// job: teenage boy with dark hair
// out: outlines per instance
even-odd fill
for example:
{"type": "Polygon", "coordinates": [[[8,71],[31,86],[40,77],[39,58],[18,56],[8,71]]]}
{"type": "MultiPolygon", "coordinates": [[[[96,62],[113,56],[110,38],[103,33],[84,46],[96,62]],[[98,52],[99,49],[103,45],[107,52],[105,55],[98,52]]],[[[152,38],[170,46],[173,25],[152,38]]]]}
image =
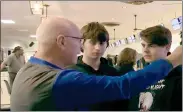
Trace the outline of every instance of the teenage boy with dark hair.
{"type": "MultiPolygon", "coordinates": [[[[169,73],[168,77],[160,81],[154,85],[151,85],[146,91],[141,93],[138,99],[134,97],[130,102],[130,110],[136,110],[149,111],[147,110],[154,111],[169,111],[182,110],[182,67],[178,66],[169,73]],[[140,101],[135,101],[134,99],[138,100],[140,101]]],[[[146,62],[151,63],[156,60],[166,58],[169,53],[170,47],[171,47],[172,37],[170,30],[162,26],[153,26],[141,31],[140,36],[142,39],[141,45],[142,45],[143,54],[143,58],[144,58],[146,62]]]]}
{"type": "MultiPolygon", "coordinates": [[[[82,48],[83,54],[83,55],[78,58],[78,61],[76,65],[72,66],[71,66],[68,68],[76,69],[89,74],[102,75],[118,75],[118,73],[116,69],[108,64],[108,60],[102,57],[107,48],[109,44],[109,36],[108,32],[105,27],[101,24],[97,22],[92,22],[82,27],[81,31],[83,36],[82,48]]],[[[105,111],[112,110],[127,110],[127,108],[128,104],[126,100],[122,100],[124,101],[105,102],[93,106],[90,110],[107,110],[105,111]]]]}

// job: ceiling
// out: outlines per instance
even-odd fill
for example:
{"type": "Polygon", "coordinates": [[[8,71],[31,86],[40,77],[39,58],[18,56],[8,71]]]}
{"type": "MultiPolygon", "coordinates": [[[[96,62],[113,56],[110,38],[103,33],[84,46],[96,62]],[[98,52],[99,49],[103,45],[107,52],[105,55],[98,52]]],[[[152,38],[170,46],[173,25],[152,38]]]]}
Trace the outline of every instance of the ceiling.
{"type": "MultiPolygon", "coordinates": [[[[111,40],[114,36],[114,28],[115,30],[115,37],[117,40],[120,39],[125,38],[134,34],[139,33],[133,31],[134,27],[134,14],[137,14],[137,28],[143,28],[155,25],[162,23],[167,27],[171,29],[173,33],[176,32],[172,29],[170,21],[175,17],[182,16],[182,5],[182,1],[155,1],[151,3],[142,5],[133,5],[124,3],[120,1],[44,1],[44,3],[49,4],[48,13],[49,16],[54,15],[58,15],[69,19],[76,23],[80,28],[89,22],[95,21],[102,22],[119,22],[121,26],[113,27],[106,27],[109,32],[111,40]]],[[[1,1],[1,19],[10,19],[15,21],[15,24],[1,24],[1,46],[9,46],[16,42],[27,46],[31,41],[35,41],[35,38],[31,38],[30,35],[34,35],[37,27],[41,21],[40,16],[31,14],[30,10],[29,1],[1,1]],[[28,30],[26,31],[18,31],[20,30],[28,30]]]]}

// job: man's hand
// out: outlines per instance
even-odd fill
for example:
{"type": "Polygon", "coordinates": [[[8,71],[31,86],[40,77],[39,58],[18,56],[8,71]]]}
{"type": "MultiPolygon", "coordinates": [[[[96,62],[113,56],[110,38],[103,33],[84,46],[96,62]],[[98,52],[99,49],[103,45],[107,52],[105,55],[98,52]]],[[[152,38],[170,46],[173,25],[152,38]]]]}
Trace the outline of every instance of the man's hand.
{"type": "Polygon", "coordinates": [[[177,66],[182,64],[182,46],[177,47],[174,51],[173,51],[171,55],[169,55],[166,59],[170,61],[175,69],[176,65],[177,66]]]}
{"type": "Polygon", "coordinates": [[[1,65],[0,71],[2,71],[6,66],[3,62],[1,65]]]}

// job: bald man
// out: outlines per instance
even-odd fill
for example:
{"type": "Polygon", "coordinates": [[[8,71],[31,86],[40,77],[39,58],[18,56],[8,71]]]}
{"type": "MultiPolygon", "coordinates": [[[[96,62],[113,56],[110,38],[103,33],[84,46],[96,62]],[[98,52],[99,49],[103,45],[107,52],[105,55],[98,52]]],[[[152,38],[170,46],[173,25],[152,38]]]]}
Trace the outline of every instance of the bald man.
{"type": "Polygon", "coordinates": [[[37,52],[34,57],[31,57],[27,64],[19,71],[14,83],[11,96],[11,111],[35,111],[48,110],[52,111],[65,110],[90,110],[91,106],[98,103],[103,102],[125,99],[128,99],[146,89],[146,87],[155,83],[166,76],[171,69],[181,63],[182,55],[182,48],[178,47],[169,57],[154,62],[150,65],[143,69],[136,72],[132,72],[125,74],[127,75],[113,77],[111,76],[102,76],[90,75],[74,70],[66,69],[67,65],[76,64],[77,58],[77,54],[80,53],[81,43],[81,35],[80,31],[76,25],[70,21],[66,19],[58,17],[49,17],[41,23],[36,33],[38,42],[38,47],[37,52]]]}

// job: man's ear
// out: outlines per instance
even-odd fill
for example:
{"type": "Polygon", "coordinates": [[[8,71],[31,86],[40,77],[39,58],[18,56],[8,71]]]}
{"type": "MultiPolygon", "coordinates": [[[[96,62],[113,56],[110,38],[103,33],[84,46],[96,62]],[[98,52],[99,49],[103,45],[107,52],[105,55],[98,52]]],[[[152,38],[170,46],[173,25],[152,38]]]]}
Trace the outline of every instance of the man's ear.
{"type": "Polygon", "coordinates": [[[63,35],[59,35],[56,39],[56,42],[58,46],[64,46],[65,44],[65,37],[63,35]]]}

